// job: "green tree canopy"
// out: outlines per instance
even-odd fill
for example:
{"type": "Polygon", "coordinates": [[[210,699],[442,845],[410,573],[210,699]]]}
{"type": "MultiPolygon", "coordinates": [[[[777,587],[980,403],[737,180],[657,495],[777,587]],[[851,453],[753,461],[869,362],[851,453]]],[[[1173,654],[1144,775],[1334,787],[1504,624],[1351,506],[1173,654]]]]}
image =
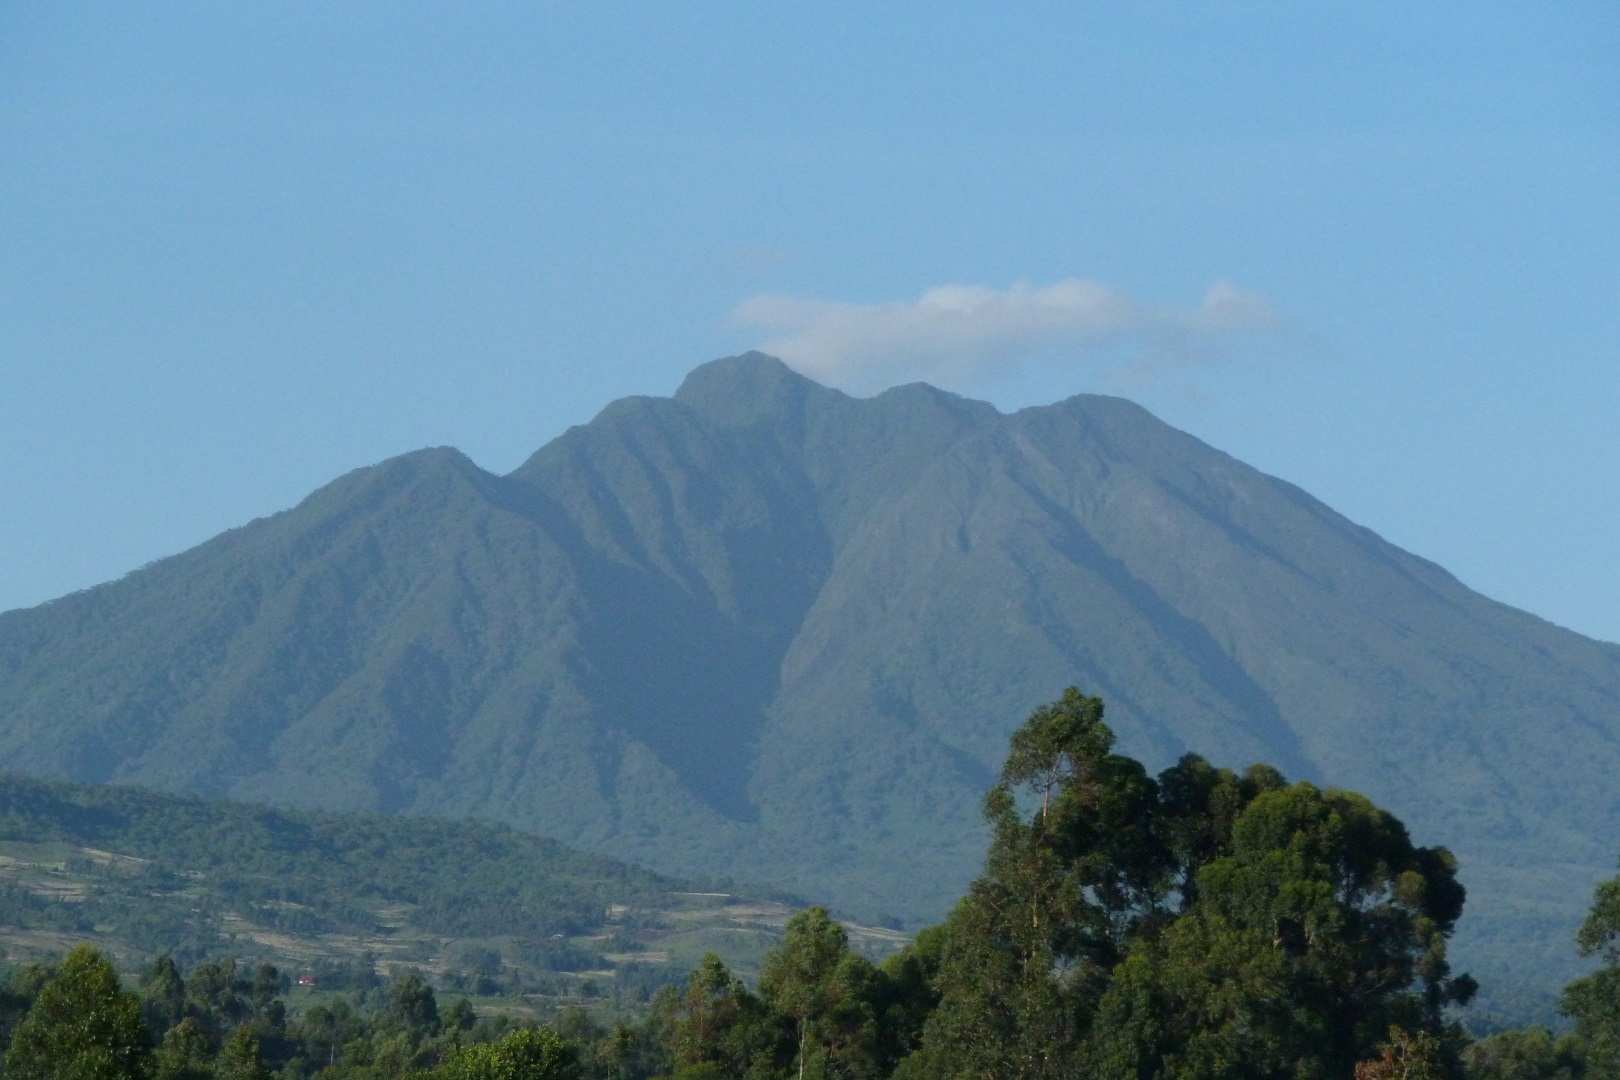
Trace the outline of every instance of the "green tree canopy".
{"type": "Polygon", "coordinates": [[[215,1068],[215,1080],[271,1080],[271,1073],[262,1061],[259,1041],[249,1027],[244,1026],[235,1030],[226,1038],[218,1056],[215,1068]]]}
{"type": "Polygon", "coordinates": [[[151,1056],[138,997],[123,990],[116,970],[102,954],[88,945],[77,946],[66,956],[57,973],[44,987],[16,1031],[4,1060],[7,1080],[130,1080],[150,1075],[151,1056]]]}
{"type": "Polygon", "coordinates": [[[1591,974],[1576,980],[1565,988],[1560,1005],[1561,1010],[1575,1021],[1575,1033],[1583,1048],[1589,1075],[1594,1080],[1620,1080],[1620,875],[1597,885],[1592,908],[1576,936],[1580,955],[1600,957],[1603,966],[1591,974]]]}
{"type": "Polygon", "coordinates": [[[1393,1025],[1421,1041],[1439,1036],[1444,1006],[1470,998],[1473,980],[1451,977],[1444,949],[1465,897],[1449,852],[1414,846],[1401,822],[1357,794],[1285,781],[1273,768],[1256,766],[1239,775],[1190,755],[1155,779],[1133,760],[1114,753],[1101,701],[1070,688],[1059,701],[1038,709],[1014,737],[1001,779],[985,799],[993,834],[983,873],[948,919],[936,985],[941,995],[910,1075],[1040,1078],[1088,1073],[1121,1077],[1345,1077],[1361,1061],[1376,1060],[1393,1025]]]}
{"type": "Polygon", "coordinates": [[[460,1050],[435,1072],[438,1080],[578,1080],[580,1073],[577,1051],[569,1045],[550,1027],[518,1029],[497,1043],[473,1045],[460,1050]]]}
{"type": "MultiPolygon", "coordinates": [[[[771,1057],[775,1033],[771,1030],[766,1008],[727,968],[715,952],[705,953],[696,969],[689,974],[684,994],[666,993],[659,1003],[665,1043],[678,1076],[701,1075],[705,1069],[720,1075],[742,1074],[757,1057],[771,1057]]],[[[620,1051],[620,1057],[628,1055],[628,1047],[620,1051]]]]}
{"type": "Polygon", "coordinates": [[[1545,1026],[1499,1032],[1472,1044],[1463,1050],[1462,1057],[1466,1073],[1470,1080],[1577,1080],[1585,1074],[1584,1056],[1578,1039],[1572,1035],[1554,1036],[1545,1026]]]}
{"type": "Polygon", "coordinates": [[[800,1077],[876,1077],[883,1073],[875,1002],[879,995],[879,975],[869,962],[849,950],[847,933],[822,907],[812,907],[793,916],[787,924],[781,944],[769,953],[761,970],[760,996],[773,1011],[790,1019],[794,1027],[794,1074],[800,1077]]]}

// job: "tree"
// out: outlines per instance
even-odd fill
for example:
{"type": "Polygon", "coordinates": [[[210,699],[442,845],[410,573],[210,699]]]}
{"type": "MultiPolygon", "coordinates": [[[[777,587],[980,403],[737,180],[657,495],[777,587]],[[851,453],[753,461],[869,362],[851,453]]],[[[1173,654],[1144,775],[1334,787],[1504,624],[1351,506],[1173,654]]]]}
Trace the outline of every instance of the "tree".
{"type": "Polygon", "coordinates": [[[562,1040],[553,1029],[542,1027],[519,1029],[495,1044],[479,1044],[462,1049],[435,1072],[439,1080],[578,1080],[580,1073],[576,1051],[562,1040]]]}
{"type": "Polygon", "coordinates": [[[1258,793],[1233,823],[1228,849],[1196,872],[1192,903],[1161,933],[1142,938],[1115,974],[1099,1011],[1095,1051],[1106,1075],[1156,1077],[1344,1077],[1356,1063],[1378,1056],[1384,1035],[1395,1025],[1422,1042],[1445,1034],[1444,1008],[1472,997],[1473,979],[1450,976],[1444,944],[1462,910],[1463,896],[1449,852],[1413,846],[1400,822],[1359,795],[1302,784],[1258,793]]]}
{"type": "Polygon", "coordinates": [[[920,931],[908,946],[884,959],[879,969],[880,983],[874,1004],[877,1014],[882,1061],[898,1064],[919,1049],[928,1017],[938,1007],[940,996],[936,986],[946,934],[942,927],[929,927],[920,931]]]}
{"type": "Polygon", "coordinates": [[[317,1066],[333,1066],[349,1045],[366,1033],[366,1026],[362,1017],[356,1013],[346,999],[340,998],[310,1006],[301,1014],[299,1026],[303,1057],[317,1066]]]}
{"type": "Polygon", "coordinates": [[[882,1075],[875,1001],[879,977],[870,963],[849,950],[846,931],[820,907],[812,907],[793,916],[786,925],[782,942],[767,955],[761,970],[759,994],[768,1007],[791,1022],[794,1037],[793,1072],[800,1078],[828,1076],[865,1077],[882,1075]]]}
{"type": "Polygon", "coordinates": [[[87,945],[79,945],[68,954],[55,977],[43,987],[32,1008],[16,1030],[5,1060],[5,1075],[11,1080],[129,1080],[150,1075],[151,1055],[138,997],[122,989],[117,972],[101,953],[87,945]]]}
{"type": "Polygon", "coordinates": [[[13,975],[8,985],[0,988],[0,1047],[9,1046],[13,1032],[32,1006],[42,988],[54,975],[54,971],[45,965],[32,964],[13,975]]]}
{"type": "Polygon", "coordinates": [[[1465,898],[1448,851],[1413,846],[1402,823],[1358,794],[1287,782],[1266,765],[1235,774],[1189,755],[1154,779],[1137,762],[1114,753],[1101,701],[1070,687],[1059,701],[1036,710],[1012,739],[1007,763],[984,808],[994,830],[983,872],[946,922],[935,986],[941,996],[905,1076],[992,1076],[1028,1080],[1084,1074],[1124,1078],[1341,1078],[1375,1055],[1393,1024],[1420,1040],[1441,1037],[1443,1008],[1471,997],[1473,980],[1451,976],[1444,947],[1465,898]]]}
{"type": "Polygon", "coordinates": [[[655,1019],[636,1027],[620,1019],[597,1038],[592,1049],[594,1075],[603,1080],[632,1080],[659,1072],[662,1058],[659,1052],[662,1048],[654,1042],[659,1031],[655,1019]]]}
{"type": "Polygon", "coordinates": [[[1392,1027],[1378,1058],[1359,1063],[1355,1067],[1354,1080],[1443,1080],[1447,1073],[1442,1057],[1439,1039],[1433,1035],[1409,1033],[1398,1027],[1392,1027]]]}
{"type": "Polygon", "coordinates": [[[155,1055],[155,1080],[211,1080],[214,1074],[213,1060],[215,1047],[207,1030],[197,1018],[189,1016],[184,1018],[165,1032],[155,1055]]]}
{"type": "Polygon", "coordinates": [[[227,1037],[218,1056],[214,1074],[217,1080],[271,1080],[271,1075],[261,1059],[259,1040],[248,1026],[238,1028],[227,1037]]]}
{"type": "Polygon", "coordinates": [[[439,1033],[441,1026],[434,990],[413,971],[401,977],[392,984],[389,990],[387,1010],[387,1025],[395,1031],[404,1034],[413,1045],[424,1038],[439,1033]]]}
{"type": "Polygon", "coordinates": [[[923,1047],[908,1067],[920,1075],[995,1076],[1018,1080],[1071,1075],[1077,1050],[1110,972],[1131,934],[1161,918],[1161,903],[1172,885],[1173,858],[1155,824],[1158,788],[1136,761],[1112,753],[1113,734],[1103,722],[1103,702],[1070,687],[1059,701],[1037,709],[1015,735],[999,781],[986,797],[985,814],[994,829],[984,871],[947,920],[936,983],[942,999],[926,1027],[923,1047]]]}
{"type": "Polygon", "coordinates": [[[171,955],[165,953],[157,958],[140,978],[139,987],[143,1010],[152,1036],[158,1038],[178,1024],[185,1013],[186,986],[171,955]]]}
{"type": "Polygon", "coordinates": [[[252,996],[254,984],[239,970],[234,957],[218,961],[207,961],[193,965],[185,976],[185,1012],[203,1022],[215,1040],[222,1040],[226,1033],[250,1019],[254,1012],[252,996]]]}
{"type": "Polygon", "coordinates": [[[1584,1065],[1579,1042],[1573,1035],[1555,1036],[1544,1026],[1498,1032],[1463,1049],[1462,1060],[1469,1080],[1576,1080],[1584,1075],[1584,1065]]]}
{"type": "MultiPolygon", "coordinates": [[[[690,973],[684,994],[667,994],[660,1005],[671,1061],[678,1075],[694,1074],[709,1067],[720,1073],[742,1074],[757,1056],[770,1054],[773,1037],[765,1007],[727,968],[716,953],[706,952],[696,969],[690,973]]],[[[628,1056],[632,1048],[625,1044],[618,1052],[619,1057],[628,1056]]]]}
{"type": "Polygon", "coordinates": [[[441,1025],[443,1030],[453,1033],[461,1033],[471,1030],[477,1021],[477,1015],[468,998],[462,997],[451,1003],[441,1015],[441,1025]]]}
{"type": "Polygon", "coordinates": [[[1597,885],[1592,907],[1577,934],[1578,950],[1583,957],[1598,956],[1604,963],[1598,970],[1569,984],[1563,991],[1560,1010],[1575,1021],[1575,1033],[1582,1046],[1589,1076],[1595,1080],[1615,1080],[1620,1077],[1620,876],[1597,885]]]}

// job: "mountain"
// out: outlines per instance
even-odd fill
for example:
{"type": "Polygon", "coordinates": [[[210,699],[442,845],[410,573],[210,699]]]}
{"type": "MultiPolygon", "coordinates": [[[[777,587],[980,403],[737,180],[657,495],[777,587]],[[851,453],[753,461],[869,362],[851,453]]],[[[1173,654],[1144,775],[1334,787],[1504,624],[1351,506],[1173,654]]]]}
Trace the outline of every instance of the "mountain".
{"type": "Polygon", "coordinates": [[[917,922],[939,917],[977,869],[985,836],[977,809],[1013,727],[1070,683],[1105,697],[1121,749],[1159,769],[1190,749],[1226,766],[1266,760],[1293,777],[1360,790],[1402,816],[1420,841],[1457,851],[1472,896],[1456,953],[1485,973],[1537,969],[1545,986],[1570,971],[1570,933],[1620,842],[1620,651],[1485,598],[1282,481],[1258,472],[1122,400],[1088,395],[1011,414],[918,383],[860,401],[818,385],[755,353],[698,367],[672,398],[625,398],[552,442],[507,477],[488,474],[453,449],[422,450],[342,477],[298,505],[97,588],[0,617],[0,768],[308,807],[486,817],[669,872],[735,875],[833,902],[856,916],[917,922]]]}

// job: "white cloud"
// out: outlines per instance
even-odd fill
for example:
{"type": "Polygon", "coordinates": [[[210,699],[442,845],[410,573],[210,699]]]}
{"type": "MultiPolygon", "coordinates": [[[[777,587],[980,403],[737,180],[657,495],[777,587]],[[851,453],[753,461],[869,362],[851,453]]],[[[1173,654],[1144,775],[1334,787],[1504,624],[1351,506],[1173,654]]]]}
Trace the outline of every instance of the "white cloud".
{"type": "Polygon", "coordinates": [[[1011,376],[1033,359],[1059,357],[1085,363],[1105,354],[1112,359],[1111,380],[1128,382],[1152,379],[1168,369],[1217,357],[1221,340],[1237,334],[1273,331],[1281,322],[1265,298],[1221,280],[1210,286],[1199,306],[1183,309],[1150,306],[1095,280],[1067,279],[1044,287],[1020,282],[1002,290],[980,286],[946,285],[928,290],[915,301],[857,304],[766,294],[743,301],[732,314],[734,324],[763,328],[767,337],[757,346],[818,381],[856,391],[876,390],[915,379],[956,386],[1011,376]]]}

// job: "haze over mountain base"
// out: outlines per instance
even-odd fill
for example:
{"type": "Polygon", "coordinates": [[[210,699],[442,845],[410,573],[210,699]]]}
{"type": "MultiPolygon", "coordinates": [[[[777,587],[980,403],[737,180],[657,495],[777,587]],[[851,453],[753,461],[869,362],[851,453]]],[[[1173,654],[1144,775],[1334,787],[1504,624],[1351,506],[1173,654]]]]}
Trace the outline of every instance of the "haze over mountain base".
{"type": "Polygon", "coordinates": [[[1620,647],[1593,641],[1472,593],[1439,567],[1391,546],[1290,485],[1259,473],[1119,399],[1085,396],[1009,415],[918,383],[857,401],[755,353],[698,367],[673,398],[626,398],[550,443],[508,477],[488,475],[452,449],[425,450],[341,477],[300,504],[104,586],[0,617],[0,768],[312,807],[488,817],[672,873],[728,874],[828,901],[863,919],[938,920],[976,872],[985,846],[979,803],[1023,717],[1072,683],[1103,697],[1121,749],[1156,771],[1190,750],[1230,767],[1264,760],[1293,777],[1359,790],[1405,819],[1418,842],[1452,847],[1470,896],[1453,957],[1481,977],[1555,988],[1573,971],[1572,931],[1620,845],[1620,647]]]}

